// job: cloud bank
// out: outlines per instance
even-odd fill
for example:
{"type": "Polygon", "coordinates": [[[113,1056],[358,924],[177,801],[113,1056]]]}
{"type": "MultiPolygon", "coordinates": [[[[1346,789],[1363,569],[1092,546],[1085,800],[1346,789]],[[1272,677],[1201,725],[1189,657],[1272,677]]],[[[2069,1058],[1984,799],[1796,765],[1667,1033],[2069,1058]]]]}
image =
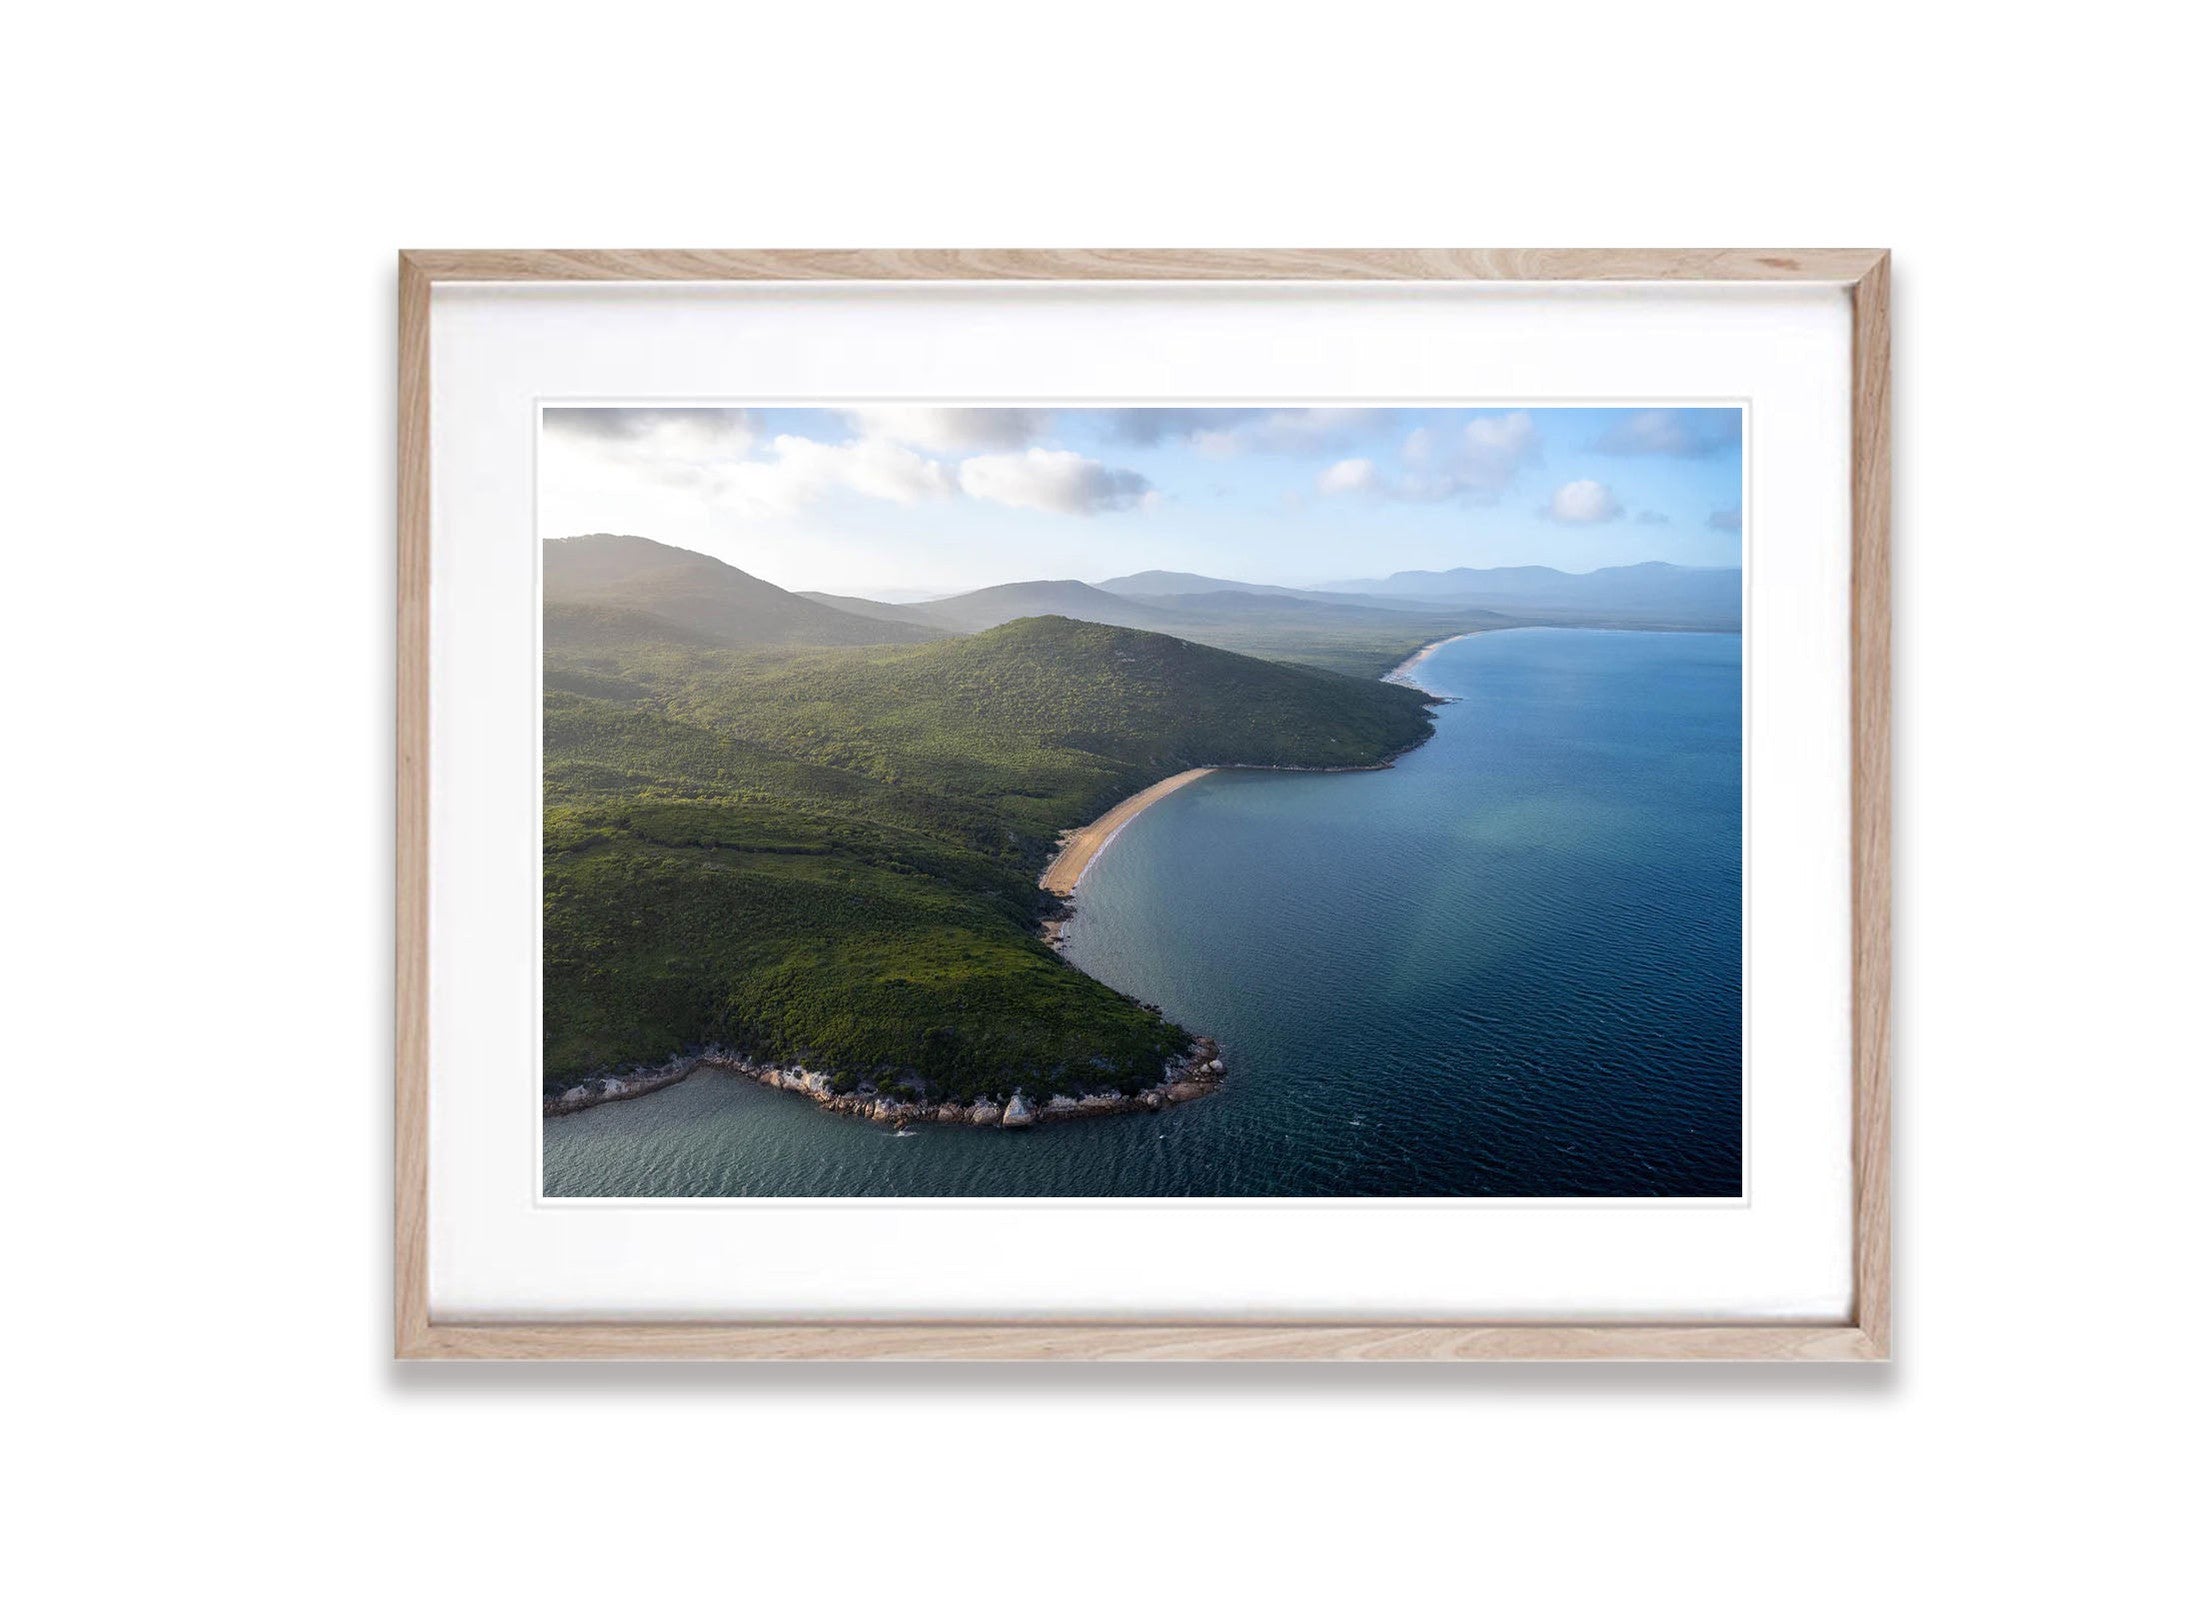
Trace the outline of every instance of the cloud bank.
{"type": "Polygon", "coordinates": [[[544,408],[543,425],[550,434],[577,440],[627,444],[651,444],[661,451],[682,450],[745,453],[760,429],[752,411],[719,407],[557,407],[544,408]]]}
{"type": "Polygon", "coordinates": [[[955,484],[942,464],[887,441],[867,438],[840,445],[823,444],[797,435],[782,435],[771,441],[772,458],[741,462],[724,469],[719,486],[719,499],[753,509],[784,512],[811,505],[838,489],[899,504],[949,497],[955,484]]]}
{"type": "Polygon", "coordinates": [[[855,437],[839,441],[783,432],[763,443],[760,417],[749,411],[721,408],[550,408],[544,415],[545,433],[609,470],[635,472],[658,484],[699,495],[721,508],[762,517],[786,516],[840,493],[902,505],[962,497],[1023,509],[1082,516],[1157,504],[1160,494],[1143,474],[1113,467],[1070,450],[1045,448],[1030,442],[1044,435],[1054,413],[1041,409],[1000,407],[863,407],[839,414],[855,437]]]}
{"type": "Polygon", "coordinates": [[[1021,453],[971,457],[960,465],[958,480],[963,494],[1019,509],[1042,510],[1078,516],[1145,505],[1155,492],[1149,480],[1134,471],[1108,468],[1099,462],[1071,451],[1033,447],[1021,453]]]}
{"type": "Polygon", "coordinates": [[[1422,425],[1407,436],[1397,452],[1408,470],[1387,475],[1368,457],[1354,457],[1339,461],[1320,474],[1315,485],[1326,494],[1356,493],[1410,503],[1429,503],[1450,500],[1487,504],[1511,488],[1521,469],[1539,458],[1541,442],[1532,418],[1522,411],[1500,416],[1476,416],[1455,431],[1422,425]]]}
{"type": "Polygon", "coordinates": [[[1146,531],[1153,537],[1312,537],[1322,519],[1307,517],[1290,530],[1264,523],[1268,512],[1293,518],[1320,501],[1386,506],[1383,538],[1428,543],[1548,540],[1557,549],[1625,523],[1651,548],[1687,551],[1686,539],[1739,531],[1739,408],[1490,410],[1472,408],[981,406],[875,404],[826,409],[584,405],[546,408],[543,431],[544,481],[562,516],[593,521],[623,516],[622,495],[651,508],[638,514],[728,530],[745,522],[760,534],[812,534],[815,508],[829,507],[830,520],[875,533],[888,507],[961,507],[910,525],[933,537],[1028,537],[1004,511],[1067,519],[1167,509],[1146,531]]]}
{"type": "Polygon", "coordinates": [[[1048,410],[1010,407],[901,407],[862,407],[845,414],[861,435],[946,454],[1022,447],[1042,436],[1052,416],[1048,410]]]}
{"type": "Polygon", "coordinates": [[[1350,440],[1378,431],[1387,424],[1387,413],[1378,408],[1316,407],[1271,408],[1133,407],[1110,413],[1110,431],[1119,441],[1148,449],[1175,443],[1187,444],[1209,460],[1260,454],[1298,456],[1325,453],[1350,440]]]}

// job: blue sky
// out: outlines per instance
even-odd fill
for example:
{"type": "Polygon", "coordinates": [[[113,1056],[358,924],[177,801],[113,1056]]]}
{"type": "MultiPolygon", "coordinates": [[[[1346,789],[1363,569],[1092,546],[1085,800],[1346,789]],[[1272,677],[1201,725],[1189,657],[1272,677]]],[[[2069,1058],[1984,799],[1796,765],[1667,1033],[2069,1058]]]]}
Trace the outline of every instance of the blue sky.
{"type": "Polygon", "coordinates": [[[1647,560],[1722,566],[1740,564],[1741,416],[1739,409],[1411,408],[1054,408],[874,406],[857,409],[550,408],[544,415],[538,506],[543,537],[605,532],[636,534],[700,550],[785,587],[898,598],[1039,578],[1103,579],[1155,567],[1278,585],[1385,576],[1400,569],[1542,564],[1576,571],[1647,560]]]}

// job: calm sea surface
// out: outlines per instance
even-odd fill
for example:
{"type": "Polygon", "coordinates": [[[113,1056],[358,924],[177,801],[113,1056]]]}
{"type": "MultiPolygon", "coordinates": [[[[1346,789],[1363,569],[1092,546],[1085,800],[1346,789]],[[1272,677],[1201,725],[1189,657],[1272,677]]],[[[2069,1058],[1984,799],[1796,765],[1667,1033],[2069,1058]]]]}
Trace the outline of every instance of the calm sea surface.
{"type": "Polygon", "coordinates": [[[1043,1126],[1026,1132],[927,1126],[902,1133],[829,1115],[802,1099],[707,1069],[661,1093],[545,1123],[545,1191],[552,1196],[1443,1196],[1738,1195],[1742,1176],[1740,639],[1736,636],[1533,629],[1476,636],[1441,647],[1415,674],[1429,690],[1458,698],[1439,710],[1436,737],[1388,771],[1359,774],[1217,773],[1159,802],[1114,839],[1082,880],[1066,953],[1093,975],[1223,1043],[1230,1079],[1222,1093],[1170,1111],[1043,1126]]]}

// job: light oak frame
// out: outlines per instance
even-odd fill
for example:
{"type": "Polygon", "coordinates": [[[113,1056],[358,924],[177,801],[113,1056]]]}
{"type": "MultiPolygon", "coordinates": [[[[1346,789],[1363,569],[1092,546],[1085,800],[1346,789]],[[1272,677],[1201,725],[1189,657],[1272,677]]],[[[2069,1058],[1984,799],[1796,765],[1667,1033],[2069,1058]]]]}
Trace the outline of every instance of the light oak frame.
{"type": "Polygon", "coordinates": [[[635,1359],[1091,1360],[1884,1360],[1890,1355],[1889,1030],[1891,975],[1890,256],[1877,249],[1725,250],[1001,250],[883,250],[405,251],[399,257],[395,1271],[395,1353],[401,1358],[635,1359]],[[737,281],[1335,281],[1803,282],[1844,286],[1852,302],[1851,748],[1854,1296],[1849,1317],[1836,1323],[1170,1322],[1056,1320],[455,1324],[431,1320],[427,1301],[428,1169],[429,640],[430,568],[429,300],[436,282],[737,281]]]}

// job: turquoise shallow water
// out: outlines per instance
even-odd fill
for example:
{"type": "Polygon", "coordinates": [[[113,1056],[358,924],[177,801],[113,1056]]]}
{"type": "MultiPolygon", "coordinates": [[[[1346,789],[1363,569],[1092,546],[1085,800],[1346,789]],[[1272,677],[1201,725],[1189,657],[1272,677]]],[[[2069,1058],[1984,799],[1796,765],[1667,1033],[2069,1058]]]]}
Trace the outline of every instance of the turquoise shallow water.
{"type": "Polygon", "coordinates": [[[1438,711],[1436,736],[1389,771],[1343,774],[1220,772],[1162,800],[1115,837],[1083,879],[1065,950],[1080,967],[1223,1043],[1232,1076],[1222,1093],[1172,1111],[1003,1131],[927,1126],[902,1134],[822,1113],[807,1101],[709,1070],[658,1094],[545,1123],[545,1191],[553,1196],[890,1195],[991,1196],[1445,1196],[1738,1195],[1741,1183],[1741,668],[1738,636],[1536,629],[1476,636],[1440,647],[1416,673],[1425,687],[1458,698],[1438,711]]]}

